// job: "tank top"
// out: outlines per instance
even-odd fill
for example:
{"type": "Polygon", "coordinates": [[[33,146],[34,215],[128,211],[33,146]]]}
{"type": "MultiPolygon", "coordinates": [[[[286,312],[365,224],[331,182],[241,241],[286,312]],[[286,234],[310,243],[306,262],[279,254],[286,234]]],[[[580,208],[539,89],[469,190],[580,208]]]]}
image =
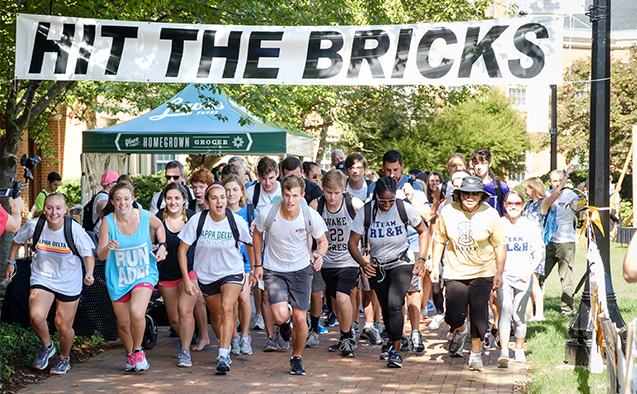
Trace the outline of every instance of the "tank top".
{"type": "Polygon", "coordinates": [[[141,209],[141,217],[139,225],[134,234],[127,236],[121,233],[117,227],[113,212],[105,217],[108,224],[110,239],[119,241],[119,247],[111,251],[106,261],[105,266],[106,281],[110,299],[114,301],[119,299],[130,291],[137,285],[141,283],[148,283],[155,286],[158,280],[157,262],[150,254],[152,246],[150,238],[150,216],[148,211],[141,209]]]}
{"type": "Polygon", "coordinates": [[[348,245],[349,237],[353,220],[350,216],[345,205],[345,201],[343,198],[339,211],[335,213],[329,212],[326,202],[325,204],[322,216],[327,226],[326,236],[328,241],[328,249],[325,255],[323,267],[328,268],[338,268],[353,267],[358,268],[359,264],[353,259],[348,250],[348,245]]]}
{"type": "MultiPolygon", "coordinates": [[[[180,232],[173,232],[169,230],[165,222],[162,222],[164,226],[166,237],[167,249],[166,259],[157,263],[159,272],[159,281],[175,281],[183,278],[179,265],[178,256],[178,252],[181,242],[180,238],[178,236],[180,232]]],[[[193,271],[194,252],[194,248],[189,248],[187,255],[187,266],[188,272],[193,271]]],[[[194,214],[193,210],[186,209],[186,216],[189,220],[194,214]]],[[[161,221],[161,216],[163,216],[163,208],[156,215],[161,221]]]]}

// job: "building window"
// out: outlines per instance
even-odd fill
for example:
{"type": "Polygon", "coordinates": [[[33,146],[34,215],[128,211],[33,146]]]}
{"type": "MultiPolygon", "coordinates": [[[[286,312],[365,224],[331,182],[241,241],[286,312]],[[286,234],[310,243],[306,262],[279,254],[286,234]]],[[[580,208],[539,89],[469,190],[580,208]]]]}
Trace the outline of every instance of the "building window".
{"type": "Polygon", "coordinates": [[[153,173],[157,173],[157,172],[165,170],[165,167],[167,163],[173,160],[174,160],[175,155],[171,154],[155,154],[154,157],[153,173]]]}
{"type": "Polygon", "coordinates": [[[515,106],[520,107],[526,107],[526,91],[525,87],[521,86],[517,86],[515,87],[509,87],[508,91],[508,95],[511,100],[515,106]]]}

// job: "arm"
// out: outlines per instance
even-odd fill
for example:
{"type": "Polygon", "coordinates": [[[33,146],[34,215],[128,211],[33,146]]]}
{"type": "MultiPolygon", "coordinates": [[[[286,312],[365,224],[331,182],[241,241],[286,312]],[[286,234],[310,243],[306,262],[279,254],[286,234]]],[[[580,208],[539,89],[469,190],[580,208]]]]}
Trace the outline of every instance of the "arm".
{"type": "Polygon", "coordinates": [[[246,251],[250,265],[251,269],[251,274],[249,280],[249,284],[251,289],[256,283],[256,280],[254,275],[256,268],[254,267],[255,263],[254,250],[252,246],[245,245],[246,251]]]}
{"type": "Polygon", "coordinates": [[[184,285],[184,289],[187,295],[193,296],[198,293],[198,289],[195,285],[190,279],[188,275],[188,261],[187,255],[190,245],[182,241],[181,242],[177,252],[180,271],[181,271],[184,285]]]}
{"type": "Polygon", "coordinates": [[[5,227],[5,231],[13,233],[17,232],[20,227],[22,223],[22,217],[21,217],[24,201],[20,195],[17,199],[9,198],[9,204],[11,211],[11,213],[8,218],[5,227]]]}
{"type": "Polygon", "coordinates": [[[258,231],[255,225],[253,232],[253,241],[254,263],[253,267],[255,279],[260,283],[263,279],[262,253],[263,247],[263,232],[258,231]]]}
{"type": "Polygon", "coordinates": [[[444,244],[441,243],[434,239],[432,245],[432,271],[430,276],[432,283],[439,283],[440,277],[439,264],[441,260],[444,249],[444,244]]]}
{"type": "Polygon", "coordinates": [[[104,199],[97,202],[95,209],[95,212],[99,215],[106,205],[108,201],[108,199],[104,199]]]}
{"type": "MultiPolygon", "coordinates": [[[[21,245],[14,242],[12,242],[12,243],[8,260],[14,260],[15,262],[15,259],[18,253],[18,251],[21,245]]],[[[15,272],[15,268],[16,270],[15,264],[8,263],[6,267],[6,277],[7,279],[11,279],[15,272]]]]}
{"type": "Polygon", "coordinates": [[[310,202],[309,207],[310,207],[315,210],[317,210],[318,204],[318,203],[317,199],[315,199],[310,202]]]}
{"type": "Polygon", "coordinates": [[[551,206],[559,196],[563,188],[566,184],[568,180],[568,176],[579,166],[575,164],[571,164],[566,170],[566,175],[562,179],[560,183],[551,195],[543,199],[541,206],[541,211],[542,215],[546,215],[551,206]]]}
{"type": "Polygon", "coordinates": [[[110,239],[109,228],[106,217],[102,219],[102,224],[100,228],[99,237],[98,247],[96,251],[97,256],[99,259],[104,261],[107,260],[111,250],[116,250],[119,246],[119,241],[110,239]]]}
{"type": "Polygon", "coordinates": [[[623,265],[623,275],[626,282],[631,283],[637,282],[637,236],[633,236],[633,238],[630,243],[627,250],[623,265]]]}
{"type": "Polygon", "coordinates": [[[359,264],[362,269],[364,275],[368,278],[375,276],[375,271],[376,265],[369,262],[365,261],[363,257],[360,253],[358,246],[362,237],[362,235],[355,232],[351,230],[350,235],[348,242],[348,250],[353,259],[359,264]]]}
{"type": "Polygon", "coordinates": [[[321,269],[323,262],[323,255],[327,252],[328,246],[328,242],[324,233],[318,238],[316,238],[317,247],[316,250],[312,253],[314,262],[313,263],[314,268],[317,272],[321,269]]]}
{"type": "Polygon", "coordinates": [[[496,264],[496,274],[493,281],[493,288],[498,289],[502,287],[502,276],[506,259],[506,249],[507,249],[506,245],[502,245],[494,248],[496,264]]]}
{"type": "Polygon", "coordinates": [[[94,279],[93,274],[95,262],[93,254],[89,256],[85,256],[83,259],[86,271],[84,278],[84,283],[86,286],[90,286],[94,283],[94,279]]]}
{"type": "Polygon", "coordinates": [[[156,254],[156,258],[157,262],[162,261],[166,258],[166,236],[164,227],[162,222],[154,215],[150,215],[150,228],[151,234],[155,232],[158,242],[161,244],[157,253],[156,254]]]}
{"type": "Polygon", "coordinates": [[[415,229],[419,235],[419,248],[420,246],[418,262],[416,261],[413,271],[414,274],[421,276],[425,273],[425,265],[427,258],[428,254],[429,238],[429,230],[422,220],[419,225],[415,229]]]}

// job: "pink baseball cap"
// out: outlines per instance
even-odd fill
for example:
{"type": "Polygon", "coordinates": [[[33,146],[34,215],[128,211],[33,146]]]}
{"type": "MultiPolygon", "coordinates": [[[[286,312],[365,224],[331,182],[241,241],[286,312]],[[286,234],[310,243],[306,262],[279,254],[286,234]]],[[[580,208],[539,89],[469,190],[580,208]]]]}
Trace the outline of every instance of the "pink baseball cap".
{"type": "Polygon", "coordinates": [[[106,186],[109,184],[118,180],[119,176],[116,172],[112,171],[108,171],[103,174],[103,175],[101,179],[101,186],[106,186]]]}

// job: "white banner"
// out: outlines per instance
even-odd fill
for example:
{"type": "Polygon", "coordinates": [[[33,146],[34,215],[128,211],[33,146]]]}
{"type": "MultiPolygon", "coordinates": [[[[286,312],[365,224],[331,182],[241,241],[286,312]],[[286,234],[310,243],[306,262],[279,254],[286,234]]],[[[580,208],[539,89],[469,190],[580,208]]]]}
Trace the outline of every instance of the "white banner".
{"type": "Polygon", "coordinates": [[[16,58],[16,79],[83,80],[182,83],[342,85],[403,85],[424,84],[457,86],[465,84],[559,84],[562,77],[562,60],[563,22],[561,17],[542,17],[429,24],[366,26],[305,26],[301,27],[176,24],[118,21],[20,14],[17,23],[16,58]]]}

